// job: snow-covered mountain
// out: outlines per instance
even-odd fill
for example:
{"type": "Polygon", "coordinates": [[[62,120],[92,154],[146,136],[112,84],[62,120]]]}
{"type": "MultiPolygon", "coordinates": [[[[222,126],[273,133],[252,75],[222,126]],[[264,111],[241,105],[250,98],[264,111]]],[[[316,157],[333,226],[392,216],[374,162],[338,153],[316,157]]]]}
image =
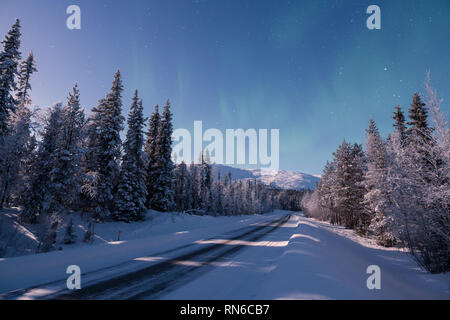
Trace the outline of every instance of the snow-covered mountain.
{"type": "Polygon", "coordinates": [[[261,171],[261,169],[245,169],[215,164],[213,167],[213,173],[216,178],[217,172],[220,171],[221,176],[225,177],[228,172],[231,172],[232,178],[233,180],[246,179],[253,179],[255,178],[265,184],[284,189],[293,189],[297,190],[306,189],[315,189],[316,185],[320,180],[320,177],[314,175],[303,173],[296,171],[281,170],[272,172],[268,171],[261,171]]]}

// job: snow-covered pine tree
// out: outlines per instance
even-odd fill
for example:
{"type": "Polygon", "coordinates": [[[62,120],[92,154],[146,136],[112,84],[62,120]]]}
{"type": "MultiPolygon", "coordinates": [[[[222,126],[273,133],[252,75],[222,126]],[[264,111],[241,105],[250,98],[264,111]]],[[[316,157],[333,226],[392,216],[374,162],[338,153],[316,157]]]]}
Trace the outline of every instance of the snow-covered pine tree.
{"type": "Polygon", "coordinates": [[[409,156],[411,156],[413,161],[417,161],[423,164],[423,174],[429,177],[426,179],[431,179],[432,171],[434,170],[433,165],[430,161],[430,156],[429,151],[432,146],[433,148],[434,141],[432,135],[432,129],[428,123],[428,111],[425,104],[421,100],[419,94],[415,92],[412,103],[408,112],[409,121],[406,123],[410,126],[407,130],[408,138],[408,148],[407,148],[409,156]]]}
{"type": "Polygon", "coordinates": [[[253,183],[251,185],[251,194],[250,198],[251,204],[251,211],[248,213],[251,214],[257,214],[259,211],[259,199],[258,184],[256,179],[257,178],[253,179],[253,183]]]}
{"type": "Polygon", "coordinates": [[[428,124],[428,112],[425,103],[422,102],[419,93],[414,93],[413,100],[409,110],[408,111],[408,116],[411,120],[406,123],[410,126],[407,130],[408,135],[413,143],[418,143],[422,142],[415,139],[419,138],[423,141],[429,141],[431,138],[431,130],[428,124]]]}
{"type": "Polygon", "coordinates": [[[182,161],[180,165],[181,183],[182,187],[181,194],[181,211],[185,211],[190,209],[191,197],[192,197],[190,193],[191,192],[190,179],[190,175],[186,165],[184,161],[182,161]]]}
{"type": "Polygon", "coordinates": [[[23,205],[26,201],[27,192],[33,171],[33,165],[36,161],[38,153],[38,142],[34,134],[32,134],[29,140],[29,142],[26,148],[26,156],[22,157],[21,166],[21,170],[19,176],[19,181],[14,185],[14,190],[10,192],[9,197],[11,200],[13,205],[23,205]]]}
{"type": "Polygon", "coordinates": [[[396,105],[394,113],[393,118],[395,121],[393,125],[396,131],[399,135],[400,139],[404,142],[406,139],[407,134],[407,130],[405,122],[405,118],[404,114],[399,105],[396,105]]]}
{"type": "Polygon", "coordinates": [[[82,142],[84,137],[85,119],[84,110],[80,105],[80,95],[77,84],[75,85],[68,97],[68,104],[62,109],[61,116],[62,126],[58,138],[58,145],[52,156],[52,169],[50,173],[49,196],[51,197],[51,210],[57,212],[65,210],[78,208],[79,200],[83,178],[83,172],[81,162],[83,153],[82,142]]]}
{"type": "Polygon", "coordinates": [[[16,82],[15,77],[19,74],[17,69],[21,55],[19,50],[20,46],[21,28],[19,19],[17,19],[7,34],[4,41],[2,41],[3,49],[0,53],[0,143],[2,143],[3,138],[7,131],[7,123],[10,113],[15,111],[17,102],[14,98],[13,93],[16,89],[16,82]]]}
{"type": "Polygon", "coordinates": [[[189,173],[186,165],[183,160],[179,165],[177,165],[174,171],[174,197],[175,207],[177,211],[183,212],[190,209],[190,203],[191,199],[189,195],[190,193],[190,188],[189,173]]]}
{"type": "Polygon", "coordinates": [[[32,53],[30,53],[26,60],[21,63],[19,67],[18,84],[17,89],[16,100],[17,104],[15,112],[10,113],[8,119],[8,131],[4,137],[3,143],[0,142],[0,162],[3,166],[0,170],[0,209],[2,208],[11,191],[15,191],[16,199],[20,193],[24,183],[25,173],[25,166],[29,159],[32,153],[31,146],[31,132],[30,128],[31,122],[31,112],[28,107],[31,102],[28,94],[31,89],[30,80],[31,74],[37,71],[32,53]]]}
{"type": "Polygon", "coordinates": [[[261,214],[263,210],[262,209],[261,195],[262,191],[261,184],[258,183],[255,178],[252,194],[253,210],[252,214],[261,214]]]}
{"type": "Polygon", "coordinates": [[[24,208],[21,214],[21,218],[24,222],[31,223],[36,223],[40,215],[47,213],[50,206],[51,200],[49,191],[50,177],[53,167],[53,161],[55,153],[60,143],[61,132],[63,124],[62,118],[63,108],[60,102],[50,108],[49,112],[43,132],[41,141],[38,148],[36,157],[30,167],[30,172],[25,193],[23,206],[24,208]]]}
{"type": "Polygon", "coordinates": [[[322,176],[317,188],[318,198],[318,210],[317,214],[320,219],[329,220],[333,224],[341,224],[342,222],[338,210],[335,210],[337,202],[336,187],[337,186],[336,179],[336,163],[334,160],[330,162],[328,160],[324,168],[322,176]]]}
{"type": "MultiPolygon", "coordinates": [[[[11,164],[8,158],[8,154],[10,150],[10,142],[6,143],[4,140],[8,130],[8,120],[11,114],[15,112],[17,102],[14,98],[13,93],[16,88],[16,83],[15,78],[18,73],[17,67],[21,56],[19,49],[20,45],[21,28],[19,19],[17,19],[8,32],[3,42],[2,40],[3,49],[0,53],[0,177],[2,177],[0,188],[5,189],[6,185],[6,191],[0,191],[0,197],[5,198],[10,180],[10,171],[11,164]]],[[[5,200],[0,200],[2,203],[5,200]]]]}
{"type": "Polygon", "coordinates": [[[91,127],[90,134],[94,129],[95,135],[93,142],[93,152],[88,154],[94,158],[89,160],[89,164],[96,166],[91,171],[91,176],[84,188],[89,191],[89,195],[93,201],[92,205],[95,209],[95,218],[102,220],[109,218],[114,210],[114,193],[119,179],[120,169],[119,163],[121,152],[121,141],[120,132],[123,128],[124,117],[121,115],[122,105],[122,99],[121,95],[123,89],[120,71],[117,71],[114,76],[114,80],[110,91],[105,98],[100,100],[98,106],[92,109],[94,115],[91,119],[91,127]]]}
{"type": "Polygon", "coordinates": [[[364,188],[362,184],[364,172],[364,154],[362,150],[362,146],[357,144],[351,145],[344,140],[343,142],[334,154],[336,163],[336,190],[337,204],[336,208],[339,212],[342,223],[346,228],[356,229],[360,232],[364,232],[364,227],[366,224],[362,203],[364,195],[364,188]]]}
{"type": "Polygon", "coordinates": [[[366,157],[361,144],[354,143],[351,150],[352,160],[351,173],[352,171],[352,195],[354,211],[356,216],[356,230],[361,233],[365,234],[370,223],[370,218],[364,212],[364,207],[363,202],[364,198],[365,190],[363,183],[364,179],[364,174],[366,170],[366,157]]]}
{"type": "Polygon", "coordinates": [[[151,196],[150,207],[155,210],[166,212],[172,210],[174,206],[173,180],[172,176],[173,176],[172,147],[172,134],[173,130],[172,123],[172,114],[170,110],[170,101],[167,99],[158,130],[156,141],[157,148],[156,153],[156,164],[154,172],[157,177],[154,184],[153,193],[151,196]]]}
{"type": "MultiPolygon", "coordinates": [[[[174,197],[175,211],[181,212],[182,210],[182,197],[181,193],[182,193],[183,184],[181,175],[181,171],[180,164],[175,164],[175,167],[173,173],[173,177],[174,197]]],[[[176,163],[175,159],[174,162],[176,163]]]]}
{"type": "Polygon", "coordinates": [[[234,182],[234,190],[233,195],[234,193],[233,206],[233,210],[235,215],[240,215],[245,213],[245,206],[244,187],[245,183],[241,180],[238,180],[234,182]]]}
{"type": "Polygon", "coordinates": [[[233,193],[232,182],[231,173],[229,170],[224,181],[222,191],[223,189],[223,207],[224,215],[232,215],[232,205],[233,193]]]}
{"type": "Polygon", "coordinates": [[[221,178],[220,171],[219,169],[217,175],[217,180],[214,182],[213,195],[214,212],[218,215],[220,216],[224,214],[224,207],[223,200],[224,194],[223,190],[224,190],[221,178]]]}
{"type": "Polygon", "coordinates": [[[81,195],[82,203],[81,207],[83,210],[88,212],[93,211],[96,205],[95,201],[97,194],[98,166],[98,158],[99,138],[98,136],[99,114],[94,112],[86,121],[85,138],[83,142],[84,153],[82,158],[83,180],[81,190],[82,191],[81,195]]]}
{"type": "MultiPolygon", "coordinates": [[[[387,168],[386,150],[381,137],[374,121],[370,118],[369,128],[366,132],[366,144],[367,170],[364,175],[364,186],[366,190],[364,197],[364,203],[365,215],[370,222],[370,228],[376,236],[379,244],[386,246],[391,246],[395,243],[395,238],[392,234],[391,229],[390,216],[387,216],[387,207],[390,206],[388,197],[386,180],[387,168]]],[[[364,226],[365,231],[368,226],[364,226]]]]}
{"type": "Polygon", "coordinates": [[[190,165],[189,171],[190,175],[190,184],[191,192],[190,192],[192,199],[191,204],[191,208],[197,210],[201,208],[200,198],[199,196],[200,192],[199,175],[198,165],[196,165],[193,161],[190,165]]]}
{"type": "Polygon", "coordinates": [[[207,198],[206,177],[206,163],[204,159],[204,156],[203,151],[200,156],[198,175],[198,179],[197,177],[198,182],[199,196],[199,200],[200,208],[205,211],[206,211],[207,207],[207,198]]]}
{"type": "Polygon", "coordinates": [[[190,170],[188,170],[187,165],[183,162],[181,162],[183,163],[185,168],[181,170],[186,172],[185,173],[185,183],[183,192],[184,196],[184,198],[183,196],[184,202],[183,209],[184,211],[193,209],[192,208],[193,197],[192,188],[192,179],[190,170]]]}
{"type": "MultiPolygon", "coordinates": [[[[261,214],[267,212],[271,212],[272,210],[272,205],[271,207],[269,196],[268,189],[264,184],[260,183],[258,184],[259,188],[258,194],[259,202],[259,213],[261,214]]],[[[302,199],[298,199],[299,204],[301,200],[302,199]]]]}
{"type": "Polygon", "coordinates": [[[203,195],[202,204],[203,202],[203,208],[206,212],[213,213],[214,209],[213,204],[213,180],[211,163],[209,150],[207,148],[204,155],[202,166],[202,175],[204,188],[203,195]]]}
{"type": "Polygon", "coordinates": [[[119,184],[115,201],[115,206],[116,210],[114,215],[114,219],[120,221],[134,221],[143,220],[146,208],[145,205],[147,190],[145,183],[145,164],[143,156],[143,146],[144,142],[143,133],[143,129],[145,120],[143,114],[143,108],[142,101],[138,97],[137,89],[134,94],[133,100],[128,118],[128,129],[123,147],[124,151],[121,167],[119,184]]]}
{"type": "Polygon", "coordinates": [[[17,91],[16,98],[18,106],[27,106],[31,104],[31,100],[29,96],[29,92],[32,88],[30,83],[31,75],[37,71],[36,64],[33,52],[29,52],[29,53],[26,59],[20,63],[18,73],[18,78],[17,91]]]}
{"type": "Polygon", "coordinates": [[[248,179],[244,185],[244,189],[243,193],[244,197],[244,201],[243,205],[244,209],[244,214],[252,214],[253,212],[252,193],[252,183],[250,179],[248,179]]]}
{"type": "Polygon", "coordinates": [[[212,190],[213,184],[212,170],[210,160],[209,152],[210,151],[206,150],[205,154],[201,153],[199,161],[198,178],[197,177],[198,183],[199,205],[202,210],[208,213],[213,213],[214,210],[212,190]]]}
{"type": "Polygon", "coordinates": [[[152,197],[155,192],[156,183],[160,168],[158,166],[158,153],[159,155],[157,140],[158,132],[160,124],[161,118],[159,112],[159,107],[160,106],[156,105],[154,111],[149,120],[148,130],[145,145],[145,151],[147,158],[146,178],[147,196],[146,201],[146,205],[149,209],[151,206],[150,202],[152,197]]]}

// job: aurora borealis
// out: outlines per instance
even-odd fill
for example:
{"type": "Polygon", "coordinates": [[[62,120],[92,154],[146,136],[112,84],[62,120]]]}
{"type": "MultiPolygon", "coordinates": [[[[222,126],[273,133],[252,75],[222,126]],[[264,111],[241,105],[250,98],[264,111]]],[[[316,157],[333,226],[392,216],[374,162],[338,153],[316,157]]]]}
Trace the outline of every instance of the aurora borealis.
{"type": "MultiPolygon", "coordinates": [[[[171,98],[174,114],[174,127],[192,130],[194,120],[201,120],[206,128],[280,129],[280,169],[297,170],[319,175],[325,162],[343,138],[353,142],[364,143],[364,130],[372,116],[384,137],[391,131],[393,108],[399,103],[405,112],[415,91],[423,92],[426,72],[430,69],[433,85],[446,100],[450,100],[450,0],[419,1],[409,0],[321,0],[297,1],[235,0],[97,1],[3,0],[0,5],[0,35],[2,39],[16,17],[22,20],[22,50],[24,57],[30,49],[34,52],[39,72],[33,76],[31,97],[36,105],[43,107],[57,101],[63,101],[75,82],[79,83],[82,105],[90,110],[109,89],[115,69],[120,69],[124,77],[124,113],[128,111],[133,91],[136,87],[144,101],[145,112],[149,116],[155,104],[163,105],[167,98],[171,98]],[[78,4],[82,12],[82,30],[67,30],[65,22],[68,16],[65,11],[70,4],[78,4]],[[381,30],[367,30],[365,9],[373,3],[381,8],[381,30]]],[[[444,103],[444,112],[450,113],[450,104],[444,103]]]]}

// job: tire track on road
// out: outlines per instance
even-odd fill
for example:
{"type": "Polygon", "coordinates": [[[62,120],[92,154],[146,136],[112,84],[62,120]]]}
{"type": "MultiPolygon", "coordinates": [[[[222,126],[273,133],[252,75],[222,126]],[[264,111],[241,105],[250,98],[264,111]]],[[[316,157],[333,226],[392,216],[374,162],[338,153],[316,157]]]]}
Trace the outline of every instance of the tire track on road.
{"type": "Polygon", "coordinates": [[[228,247],[228,244],[235,240],[241,240],[247,237],[249,241],[255,241],[270,233],[289,220],[290,215],[286,215],[270,223],[256,227],[242,234],[228,239],[225,243],[209,245],[148,267],[104,281],[96,283],[75,291],[71,291],[65,290],[65,293],[43,297],[45,299],[74,299],[78,300],[97,299],[154,299],[159,297],[165,293],[167,293],[203,274],[200,270],[210,266],[211,263],[229,256],[243,249],[246,245],[233,245],[231,249],[220,250],[228,247]],[[199,262],[200,266],[189,266],[177,264],[180,261],[186,261],[194,258],[198,259],[203,257],[207,260],[199,262]]]}

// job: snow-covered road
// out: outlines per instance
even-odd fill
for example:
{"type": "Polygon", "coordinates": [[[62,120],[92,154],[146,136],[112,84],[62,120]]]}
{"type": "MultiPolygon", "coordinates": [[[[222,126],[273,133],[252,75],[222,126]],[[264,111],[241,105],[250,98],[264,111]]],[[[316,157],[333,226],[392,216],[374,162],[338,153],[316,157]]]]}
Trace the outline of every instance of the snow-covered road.
{"type": "MultiPolygon", "coordinates": [[[[46,284],[0,295],[0,299],[42,298],[75,299],[295,299],[450,299],[450,274],[431,275],[421,270],[408,254],[401,251],[379,247],[364,239],[354,236],[352,231],[303,217],[300,213],[280,212],[269,216],[251,218],[248,224],[240,218],[233,229],[223,232],[213,229],[208,236],[198,234],[165,249],[100,268],[83,273],[82,290],[68,291],[63,280],[51,281],[46,284]],[[368,290],[366,283],[369,276],[366,272],[368,265],[378,265],[381,270],[381,289],[368,290]]],[[[23,257],[24,261],[32,262],[34,257],[23,257]]],[[[21,261],[19,256],[11,261],[21,261]]],[[[145,243],[145,238],[137,243],[145,243]]],[[[3,267],[0,260],[0,272],[3,267]]]]}
{"type": "Polygon", "coordinates": [[[342,235],[352,233],[352,231],[303,217],[294,213],[288,222],[280,226],[257,243],[248,243],[247,248],[226,262],[231,266],[216,267],[212,271],[169,294],[165,295],[163,299],[182,299],[188,297],[192,299],[273,299],[450,299],[450,274],[442,275],[431,275],[419,269],[417,265],[407,253],[396,250],[391,250],[373,245],[363,240],[359,243],[342,235]],[[378,265],[381,270],[381,290],[368,290],[366,283],[369,276],[366,272],[369,265],[378,265]]]}

